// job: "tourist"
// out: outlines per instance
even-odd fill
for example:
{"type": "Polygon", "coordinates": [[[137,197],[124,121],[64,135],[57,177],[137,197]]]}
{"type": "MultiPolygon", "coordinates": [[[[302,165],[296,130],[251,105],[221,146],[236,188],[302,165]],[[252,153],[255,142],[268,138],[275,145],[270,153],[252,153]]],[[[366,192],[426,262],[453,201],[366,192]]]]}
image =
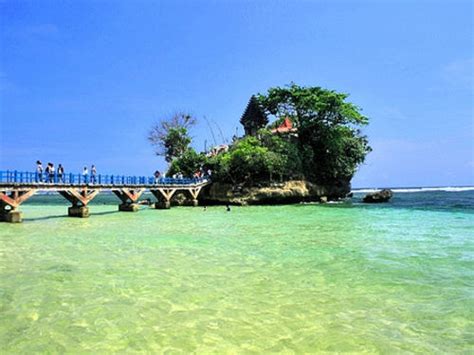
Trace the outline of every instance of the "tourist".
{"type": "Polygon", "coordinates": [[[226,204],[226,211],[229,212],[231,211],[230,206],[229,204],[226,204]]]}
{"type": "Polygon", "coordinates": [[[158,184],[161,176],[161,174],[157,169],[154,173],[154,180],[155,184],[158,184]]]}
{"type": "Polygon", "coordinates": [[[36,165],[37,163],[36,174],[36,182],[43,182],[43,171],[42,162],[38,160],[37,159],[36,165]]]}
{"type": "Polygon", "coordinates": [[[49,163],[48,166],[49,164],[49,182],[52,183],[56,181],[54,181],[55,175],[55,168],[53,163],[49,163]]]}
{"type": "Polygon", "coordinates": [[[46,169],[45,167],[46,178],[48,183],[52,183],[53,182],[54,172],[52,165],[53,164],[49,162],[47,165],[46,169]]]}
{"type": "Polygon", "coordinates": [[[86,166],[83,169],[82,175],[84,180],[84,183],[88,183],[88,170],[86,166]]]}
{"type": "Polygon", "coordinates": [[[58,164],[57,173],[58,178],[58,182],[64,183],[64,169],[62,165],[63,164],[58,164]]]}
{"type": "Polygon", "coordinates": [[[95,165],[92,165],[91,168],[91,182],[92,184],[96,183],[96,177],[97,173],[95,165]]]}

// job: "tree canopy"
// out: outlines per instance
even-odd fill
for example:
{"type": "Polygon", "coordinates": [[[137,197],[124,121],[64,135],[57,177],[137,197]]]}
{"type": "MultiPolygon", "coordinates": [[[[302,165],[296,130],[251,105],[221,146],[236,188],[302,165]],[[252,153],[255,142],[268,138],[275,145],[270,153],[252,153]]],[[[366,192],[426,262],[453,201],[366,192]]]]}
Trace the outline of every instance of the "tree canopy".
{"type": "Polygon", "coordinates": [[[181,157],[189,148],[189,146],[192,140],[189,134],[188,129],[196,123],[196,119],[189,114],[181,112],[177,112],[169,117],[162,119],[151,128],[148,135],[148,139],[155,149],[156,154],[164,157],[167,162],[173,161],[173,159],[181,157]]]}
{"type": "Polygon", "coordinates": [[[342,125],[348,124],[363,125],[368,124],[368,118],[364,116],[360,113],[360,108],[351,103],[346,101],[348,94],[336,92],[318,87],[302,87],[293,83],[286,87],[280,87],[270,88],[266,94],[258,94],[257,98],[260,104],[268,115],[273,115],[276,119],[286,116],[291,117],[297,127],[308,123],[315,122],[329,126],[342,125]]]}
{"type": "Polygon", "coordinates": [[[330,183],[343,180],[347,181],[351,179],[357,168],[365,160],[365,156],[371,151],[367,138],[361,134],[359,127],[368,124],[368,118],[361,114],[361,109],[352,103],[346,101],[349,95],[317,87],[302,87],[292,83],[287,87],[270,88],[266,94],[259,94],[258,98],[266,113],[273,116],[278,120],[286,116],[291,118],[298,131],[296,143],[298,147],[302,170],[301,172],[308,179],[320,183],[330,183]]]}

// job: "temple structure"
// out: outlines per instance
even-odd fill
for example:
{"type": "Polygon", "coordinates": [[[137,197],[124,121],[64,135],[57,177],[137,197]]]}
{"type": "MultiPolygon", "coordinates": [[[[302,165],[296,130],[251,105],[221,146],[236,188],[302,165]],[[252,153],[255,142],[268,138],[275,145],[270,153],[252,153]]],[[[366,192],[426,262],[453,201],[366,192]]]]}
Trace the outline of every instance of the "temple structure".
{"type": "Polygon", "coordinates": [[[294,126],[293,128],[293,123],[289,117],[285,117],[283,122],[277,127],[271,130],[272,133],[277,134],[296,134],[297,130],[294,126]]]}
{"type": "Polygon", "coordinates": [[[245,135],[249,135],[256,136],[258,130],[266,126],[269,122],[267,117],[264,111],[260,105],[257,98],[253,95],[252,95],[244,112],[239,122],[243,125],[245,131],[245,135]]]}

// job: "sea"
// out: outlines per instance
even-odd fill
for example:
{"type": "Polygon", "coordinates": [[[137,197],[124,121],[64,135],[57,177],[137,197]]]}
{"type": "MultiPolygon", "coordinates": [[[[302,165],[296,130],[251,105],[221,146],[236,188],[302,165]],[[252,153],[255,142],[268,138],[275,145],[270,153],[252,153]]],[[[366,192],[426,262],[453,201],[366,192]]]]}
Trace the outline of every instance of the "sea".
{"type": "Polygon", "coordinates": [[[339,203],[236,207],[227,212],[225,206],[195,207],[176,207],[169,210],[156,210],[143,205],[138,213],[117,212],[118,199],[111,195],[99,195],[90,206],[90,219],[67,218],[67,202],[57,195],[38,195],[23,204],[24,222],[20,224],[0,223],[0,350],[2,354],[25,353],[158,353],[177,354],[200,353],[316,353],[320,352],[473,354],[474,347],[474,187],[395,189],[393,200],[384,204],[362,204],[362,198],[369,190],[355,190],[352,200],[339,203]]]}

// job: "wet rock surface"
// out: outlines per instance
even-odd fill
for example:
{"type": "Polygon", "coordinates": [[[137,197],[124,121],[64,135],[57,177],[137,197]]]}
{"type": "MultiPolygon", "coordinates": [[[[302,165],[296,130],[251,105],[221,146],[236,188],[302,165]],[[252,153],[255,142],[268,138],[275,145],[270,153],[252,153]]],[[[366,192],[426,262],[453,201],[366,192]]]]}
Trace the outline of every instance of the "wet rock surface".
{"type": "Polygon", "coordinates": [[[200,197],[201,202],[208,205],[217,204],[250,205],[258,205],[287,204],[303,202],[322,202],[341,199],[345,197],[350,190],[350,182],[331,185],[317,185],[307,181],[301,180],[294,180],[280,183],[259,184],[251,187],[239,186],[222,183],[214,183],[205,190],[200,197]]]}
{"type": "Polygon", "coordinates": [[[379,191],[367,194],[363,199],[363,202],[368,203],[382,203],[387,202],[392,198],[393,194],[393,192],[389,189],[384,189],[379,191]]]}

